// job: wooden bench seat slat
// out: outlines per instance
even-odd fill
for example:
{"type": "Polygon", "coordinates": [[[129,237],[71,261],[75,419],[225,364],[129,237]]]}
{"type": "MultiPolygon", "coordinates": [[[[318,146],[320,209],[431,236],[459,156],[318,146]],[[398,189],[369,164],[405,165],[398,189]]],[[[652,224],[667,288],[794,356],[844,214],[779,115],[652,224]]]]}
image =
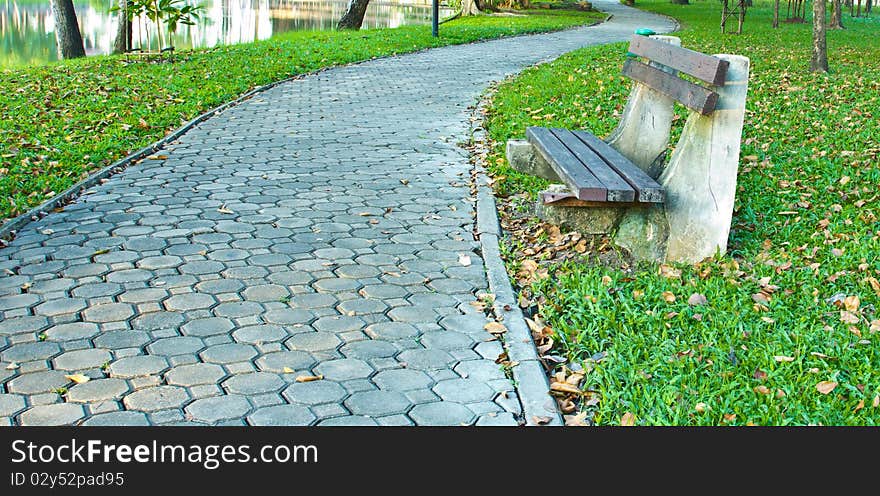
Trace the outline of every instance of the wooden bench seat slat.
{"type": "Polygon", "coordinates": [[[662,203],[665,199],[665,195],[661,185],[612,147],[597,137],[585,131],[573,131],[574,135],[591,148],[606,161],[608,165],[618,173],[636,190],[636,198],[637,202],[654,203],[662,203]]]}
{"type": "Polygon", "coordinates": [[[629,48],[630,52],[666,66],[670,67],[713,85],[720,86],[724,84],[729,62],[716,57],[640,35],[634,35],[629,48]]]}
{"type": "Polygon", "coordinates": [[[629,183],[625,180],[613,169],[595,151],[574,135],[571,131],[557,128],[551,128],[551,132],[571,151],[607,189],[607,202],[633,202],[635,198],[635,191],[629,183]]]}
{"type": "Polygon", "coordinates": [[[661,70],[629,58],[625,63],[622,71],[625,76],[640,82],[678,101],[689,108],[704,115],[710,114],[716,106],[718,94],[703,87],[669,74],[661,70]]]}
{"type": "Polygon", "coordinates": [[[578,199],[589,201],[607,201],[607,187],[583,165],[548,128],[530,127],[526,131],[527,139],[539,152],[566,185],[577,195],[578,199]]]}

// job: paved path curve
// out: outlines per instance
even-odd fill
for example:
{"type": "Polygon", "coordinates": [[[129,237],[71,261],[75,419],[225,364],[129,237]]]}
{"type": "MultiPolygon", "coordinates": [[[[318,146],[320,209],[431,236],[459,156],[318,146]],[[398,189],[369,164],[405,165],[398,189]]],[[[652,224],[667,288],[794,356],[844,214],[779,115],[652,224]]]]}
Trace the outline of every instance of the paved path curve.
{"type": "Polygon", "coordinates": [[[333,69],[276,87],[197,126],[164,151],[165,160],[147,160],[109,179],[66,208],[26,226],[0,257],[0,424],[43,424],[128,425],[195,423],[215,425],[303,425],[516,424],[521,410],[514,387],[494,361],[502,348],[482,329],[486,319],[468,304],[488,283],[472,232],[474,223],[466,156],[456,143],[467,138],[469,107],[490,82],[581,46],[624,40],[639,26],[671,31],[670,20],[602,0],[593,3],[614,15],[612,21],[595,27],[437,49],[333,69]],[[93,378],[78,385],[64,376],[78,373],[93,378]],[[323,381],[295,382],[296,376],[323,375],[323,381]],[[470,256],[470,266],[459,263],[462,253],[470,256]]]}

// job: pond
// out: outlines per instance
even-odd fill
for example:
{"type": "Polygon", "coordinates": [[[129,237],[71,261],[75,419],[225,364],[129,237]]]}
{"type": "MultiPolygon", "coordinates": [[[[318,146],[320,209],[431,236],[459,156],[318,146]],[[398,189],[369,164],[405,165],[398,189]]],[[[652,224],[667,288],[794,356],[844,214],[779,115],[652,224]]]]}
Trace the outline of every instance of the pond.
{"type": "MultiPolygon", "coordinates": [[[[289,31],[332,29],[346,10],[348,3],[343,0],[187,0],[204,5],[200,20],[193,26],[180,26],[174,37],[174,48],[181,49],[247,42],[268,38],[275,34],[289,31]]],[[[59,59],[55,41],[53,13],[48,0],[0,0],[0,67],[6,67],[44,63],[59,59]]],[[[111,51],[117,23],[117,15],[108,13],[114,0],[73,0],[87,55],[106,54],[111,51]]],[[[431,0],[404,0],[380,1],[372,0],[369,5],[363,28],[394,27],[409,24],[429,24],[431,16],[431,0]]],[[[155,31],[142,20],[135,22],[132,37],[134,46],[140,46],[140,40],[149,41],[155,31]]],[[[441,18],[452,13],[447,9],[441,8],[441,18]]]]}

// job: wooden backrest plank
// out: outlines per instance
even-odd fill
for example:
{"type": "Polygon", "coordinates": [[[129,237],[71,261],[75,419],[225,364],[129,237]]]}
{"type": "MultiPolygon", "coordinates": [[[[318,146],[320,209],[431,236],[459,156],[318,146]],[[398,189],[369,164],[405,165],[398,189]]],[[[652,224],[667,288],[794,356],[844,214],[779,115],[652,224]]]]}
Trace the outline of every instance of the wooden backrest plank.
{"type": "Polygon", "coordinates": [[[580,131],[572,131],[575,136],[595,151],[613,169],[635,189],[637,201],[648,203],[662,203],[665,199],[665,195],[661,185],[608,144],[588,132],[580,131]]]}
{"type": "Polygon", "coordinates": [[[634,35],[630,43],[629,51],[634,54],[675,69],[713,85],[722,86],[724,83],[729,62],[716,57],[640,35],[634,35]]]}
{"type": "Polygon", "coordinates": [[[607,189],[565,146],[549,129],[538,127],[529,127],[526,131],[527,140],[534,146],[566,185],[582,200],[593,201],[607,201],[607,189]]]}
{"type": "Polygon", "coordinates": [[[678,101],[689,108],[704,115],[710,114],[717,104],[718,94],[701,86],[671,75],[661,70],[632,59],[627,59],[623,68],[623,74],[630,78],[648,86],[678,101]]]}
{"type": "Polygon", "coordinates": [[[552,128],[551,131],[589,170],[607,189],[607,202],[633,202],[635,197],[635,190],[591,148],[581,141],[570,130],[552,128]]]}

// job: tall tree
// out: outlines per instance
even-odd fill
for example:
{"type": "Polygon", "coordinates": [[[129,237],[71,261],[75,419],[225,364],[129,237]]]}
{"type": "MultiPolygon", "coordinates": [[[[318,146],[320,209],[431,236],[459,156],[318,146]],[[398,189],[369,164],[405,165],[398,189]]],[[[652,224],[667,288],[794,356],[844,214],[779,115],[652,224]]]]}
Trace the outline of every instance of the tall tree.
{"type": "Polygon", "coordinates": [[[75,11],[72,0],[51,0],[55,24],[55,29],[57,45],[62,58],[67,59],[76,58],[85,56],[85,51],[75,11]]]}
{"type": "Polygon", "coordinates": [[[117,14],[118,12],[119,21],[113,46],[113,54],[125,53],[131,49],[132,23],[129,14],[128,6],[129,0],[119,0],[117,14]]]}
{"type": "Polygon", "coordinates": [[[842,22],[842,5],[841,0],[832,0],[832,8],[831,19],[829,25],[829,29],[844,29],[842,22]]]}
{"type": "Polygon", "coordinates": [[[366,10],[370,0],[350,0],[347,12],[343,16],[337,24],[337,29],[342,30],[359,30],[361,27],[365,16],[366,10]]]}
{"type": "Polygon", "coordinates": [[[773,23],[772,27],[774,28],[778,28],[779,26],[779,14],[780,0],[775,0],[774,7],[773,23]]]}
{"type": "Polygon", "coordinates": [[[461,16],[468,16],[477,15],[481,13],[480,8],[476,1],[477,0],[461,0],[461,16]]]}
{"type": "Polygon", "coordinates": [[[826,0],[813,0],[813,29],[812,52],[810,67],[811,72],[828,72],[828,67],[825,24],[826,14],[826,0]]]}

